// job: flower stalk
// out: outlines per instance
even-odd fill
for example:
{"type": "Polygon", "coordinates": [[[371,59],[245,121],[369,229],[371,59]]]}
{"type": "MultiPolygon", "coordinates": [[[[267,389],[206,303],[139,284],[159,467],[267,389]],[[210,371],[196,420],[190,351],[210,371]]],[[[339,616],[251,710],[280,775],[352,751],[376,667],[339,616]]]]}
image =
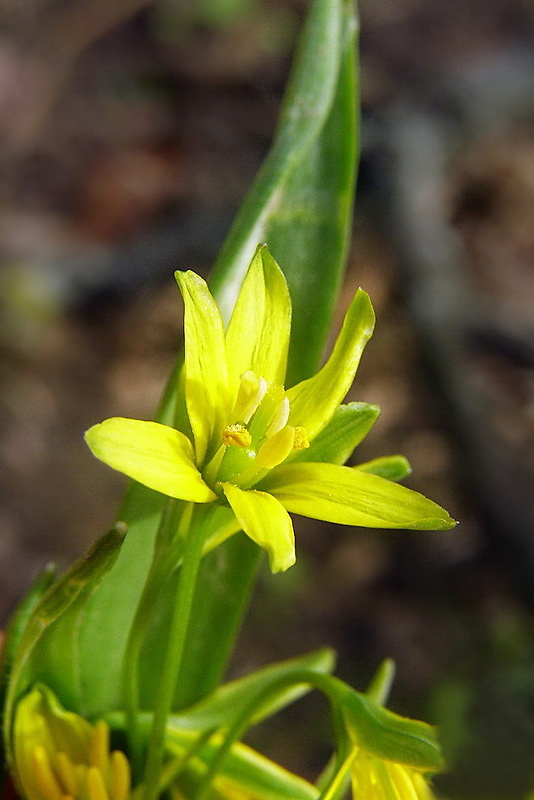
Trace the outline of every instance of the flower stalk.
{"type": "MultiPolygon", "coordinates": [[[[152,563],[129,634],[123,672],[123,693],[125,704],[129,745],[134,776],[140,779],[145,746],[140,730],[139,721],[140,708],[139,703],[139,672],[141,653],[160,588],[170,576],[181,556],[178,551],[178,546],[183,546],[183,540],[175,535],[187,511],[174,500],[169,498],[158,529],[152,563]]],[[[189,503],[187,517],[189,521],[192,507],[189,503]]]]}
{"type": "Polygon", "coordinates": [[[160,687],[154,708],[154,715],[147,748],[146,761],[143,779],[145,800],[157,800],[161,769],[165,750],[165,730],[172,705],[175,686],[179,678],[186,642],[197,579],[203,551],[205,535],[203,525],[206,515],[205,509],[201,506],[194,507],[190,504],[190,514],[185,515],[189,521],[187,528],[181,565],[180,579],[178,583],[168,639],[165,644],[165,652],[160,687]]]}

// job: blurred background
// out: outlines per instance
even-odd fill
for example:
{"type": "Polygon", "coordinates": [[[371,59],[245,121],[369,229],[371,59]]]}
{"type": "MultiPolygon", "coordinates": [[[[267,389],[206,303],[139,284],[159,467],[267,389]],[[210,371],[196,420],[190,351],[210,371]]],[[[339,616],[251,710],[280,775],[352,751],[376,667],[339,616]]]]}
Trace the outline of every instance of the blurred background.
{"type": "MultiPolygon", "coordinates": [[[[534,6],[527,0],[361,0],[362,156],[349,271],[340,304],[340,316],[358,284],[370,292],[378,315],[377,331],[366,352],[350,398],[380,404],[382,417],[355,455],[356,462],[400,451],[414,466],[408,484],[444,505],[462,523],[450,533],[369,532],[298,522],[298,565],[284,576],[263,575],[232,666],[233,674],[328,643],[339,651],[339,675],[363,690],[381,659],[392,655],[398,666],[391,707],[440,724],[452,769],[436,785],[447,797],[515,800],[534,788],[534,6]]],[[[151,418],[181,341],[181,305],[172,270],[191,267],[205,275],[270,143],[294,41],[307,3],[298,0],[5,0],[0,7],[0,614],[2,624],[40,567],[50,559],[64,567],[110,524],[124,488],[123,478],[95,462],[83,444],[82,431],[110,414],[151,418]]],[[[313,703],[292,707],[280,723],[256,732],[254,742],[309,777],[328,754],[329,732],[311,721],[326,711],[313,703]]]]}

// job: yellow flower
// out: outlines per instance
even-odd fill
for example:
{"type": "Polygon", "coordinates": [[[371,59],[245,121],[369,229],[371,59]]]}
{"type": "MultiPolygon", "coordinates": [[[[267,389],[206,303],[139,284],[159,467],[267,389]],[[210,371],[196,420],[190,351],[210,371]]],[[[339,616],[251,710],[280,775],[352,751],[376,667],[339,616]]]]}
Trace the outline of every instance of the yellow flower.
{"type": "Polygon", "coordinates": [[[435,796],[423,772],[412,766],[382,759],[358,749],[352,763],[352,792],[353,800],[435,800],[435,796]]]}
{"type": "MultiPolygon", "coordinates": [[[[130,767],[126,754],[119,750],[110,751],[109,728],[103,719],[92,725],[79,715],[65,709],[51,690],[43,685],[35,685],[17,704],[13,732],[13,771],[19,794],[28,800],[131,800],[142,795],[142,783],[132,790],[130,767]]],[[[318,792],[312,785],[240,742],[232,745],[220,769],[214,777],[209,796],[223,800],[316,800],[318,792]]],[[[167,727],[165,739],[167,760],[161,776],[163,785],[174,800],[183,800],[194,795],[221,743],[221,734],[212,735],[198,748],[196,743],[202,731],[179,726],[171,719],[167,727]]]]}
{"type": "Polygon", "coordinates": [[[291,304],[285,277],[265,246],[259,247],[252,261],[226,332],[216,303],[203,279],[192,272],[176,273],[185,304],[185,359],[184,386],[187,417],[180,430],[153,422],[113,418],[91,428],[85,437],[94,454],[110,466],[153,489],[174,498],[226,508],[228,512],[218,541],[241,529],[268,552],[272,571],[285,570],[295,562],[294,537],[290,512],[347,525],[388,528],[445,529],[455,524],[444,510],[421,495],[370,472],[342,466],[362,436],[361,423],[363,404],[340,405],[354,378],[361,355],[374,327],[374,314],[368,295],[360,289],[353,299],[329,359],[317,374],[286,390],[284,386],[291,321],[291,304]]]}
{"type": "Polygon", "coordinates": [[[127,800],[130,796],[130,765],[124,753],[119,750],[109,751],[109,728],[103,720],[93,725],[77,714],[65,710],[52,692],[43,686],[36,686],[20,700],[16,710],[13,734],[13,752],[15,777],[22,794],[29,800],[127,800]]]}

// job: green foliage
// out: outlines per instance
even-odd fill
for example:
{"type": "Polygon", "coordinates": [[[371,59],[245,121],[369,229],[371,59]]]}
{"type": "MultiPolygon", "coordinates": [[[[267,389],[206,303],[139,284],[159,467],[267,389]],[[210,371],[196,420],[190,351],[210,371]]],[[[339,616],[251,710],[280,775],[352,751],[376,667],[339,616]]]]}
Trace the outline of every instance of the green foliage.
{"type": "MultiPolygon", "coordinates": [[[[377,407],[355,402],[336,409],[348,390],[375,320],[370,300],[362,290],[357,291],[330,357],[318,372],[343,271],[350,229],[357,146],[355,105],[354,12],[349,0],[313,0],[303,29],[273,146],[230,232],[212,275],[212,295],[202,279],[191,272],[177,274],[185,302],[186,378],[179,358],[155,423],[117,418],[93,427],[86,437],[96,455],[144,484],[130,485],[115,528],[56,582],[47,574],[33,589],[11,627],[3,672],[10,675],[3,724],[10,758],[16,705],[24,694],[19,730],[38,732],[24,765],[40,793],[37,761],[40,735],[61,720],[61,731],[90,730],[90,721],[105,718],[119,734],[126,734],[135,783],[144,782],[144,800],[153,800],[168,788],[178,796],[242,796],[336,800],[363,774],[386,774],[376,796],[385,797],[390,773],[417,792],[427,786],[422,772],[437,770],[443,761],[432,727],[391,713],[382,706],[393,672],[386,663],[366,695],[331,676],[332,654],[326,650],[276,664],[219,688],[257,569],[261,544],[273,556],[272,569],[285,569],[294,561],[293,528],[287,511],[329,521],[374,527],[449,528],[454,524],[446,512],[430,500],[395,483],[409,473],[408,461],[399,456],[377,459],[354,468],[341,466],[376,421],[377,407]],[[239,741],[249,728],[313,688],[323,692],[331,705],[336,755],[316,788],[253,752],[239,741]],[[262,389],[244,425],[227,416],[251,404],[245,379],[251,376],[262,389]],[[241,453],[224,439],[238,430],[249,438],[241,453]],[[240,290],[251,259],[256,266],[240,290]],[[217,303],[226,324],[237,307],[225,335],[217,303]],[[285,277],[264,245],[266,240],[285,277]],[[288,340],[288,370],[284,379],[288,340]]],[[[52,757],[48,772],[52,798],[61,797],[64,786],[52,757]]],[[[91,775],[91,753],[84,768],[91,775]]]]}
{"type": "Polygon", "coordinates": [[[357,445],[363,440],[378,418],[380,411],[378,406],[357,402],[353,402],[337,408],[328,426],[320,432],[312,442],[308,450],[294,455],[293,460],[298,461],[303,460],[317,462],[325,462],[343,465],[348,459],[357,445]]]}
{"type": "MultiPolygon", "coordinates": [[[[67,700],[68,705],[80,705],[83,696],[82,671],[80,661],[79,636],[87,611],[88,602],[117,558],[124,536],[124,530],[120,528],[112,530],[98,541],[87,554],[74,563],[64,574],[42,594],[40,584],[32,590],[31,598],[37,600],[20,636],[17,648],[12,658],[4,717],[4,728],[7,734],[5,741],[9,757],[11,742],[9,737],[16,701],[35,683],[41,681],[67,700]]],[[[41,581],[46,584],[48,580],[47,576],[41,581]]]]}
{"type": "Polygon", "coordinates": [[[411,473],[411,468],[409,462],[404,456],[398,455],[379,457],[370,461],[357,465],[357,469],[373,474],[391,481],[401,481],[411,473]]]}
{"type": "MultiPolygon", "coordinates": [[[[344,264],[351,215],[355,157],[354,17],[351,4],[341,0],[315,0],[311,7],[285,99],[278,132],[271,151],[237,219],[215,269],[212,286],[227,315],[233,306],[246,268],[259,241],[268,240],[275,254],[280,253],[293,296],[294,323],[298,332],[291,344],[292,382],[311,371],[319,359],[326,340],[332,309],[344,264]],[[313,314],[313,335],[309,336],[309,315],[313,314]]],[[[128,525],[128,535],[116,564],[89,600],[77,640],[84,687],[83,709],[92,716],[121,706],[121,677],[129,630],[150,566],[155,539],[167,502],[166,498],[134,483],[130,488],[118,517],[128,525]],[[99,656],[103,652],[114,655],[106,661],[99,656]]],[[[258,565],[258,549],[242,536],[237,536],[203,560],[194,606],[195,632],[188,647],[175,700],[175,708],[189,704],[208,692],[221,680],[258,565]]],[[[171,424],[179,410],[175,406],[178,369],[166,394],[157,420],[171,424]]],[[[148,697],[157,686],[158,678],[148,669],[142,691],[148,697]]],[[[154,620],[154,637],[167,612],[162,606],[154,620]]],[[[74,697],[72,708],[81,711],[82,697],[74,697]]]]}

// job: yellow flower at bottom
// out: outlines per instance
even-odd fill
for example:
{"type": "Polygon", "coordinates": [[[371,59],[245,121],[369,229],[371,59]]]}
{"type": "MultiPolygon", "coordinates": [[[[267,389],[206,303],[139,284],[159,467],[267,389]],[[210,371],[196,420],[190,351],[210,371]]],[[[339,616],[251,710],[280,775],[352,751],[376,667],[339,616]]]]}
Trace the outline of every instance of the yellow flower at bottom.
{"type": "Polygon", "coordinates": [[[412,766],[382,759],[358,749],[352,764],[352,792],[353,800],[435,800],[435,796],[423,773],[412,766]]]}
{"type": "Polygon", "coordinates": [[[28,800],[120,800],[129,800],[131,781],[129,762],[123,752],[118,750],[110,752],[108,725],[102,720],[93,725],[77,714],[65,710],[52,692],[43,686],[36,686],[20,700],[16,711],[13,736],[14,770],[19,789],[28,800]]]}

